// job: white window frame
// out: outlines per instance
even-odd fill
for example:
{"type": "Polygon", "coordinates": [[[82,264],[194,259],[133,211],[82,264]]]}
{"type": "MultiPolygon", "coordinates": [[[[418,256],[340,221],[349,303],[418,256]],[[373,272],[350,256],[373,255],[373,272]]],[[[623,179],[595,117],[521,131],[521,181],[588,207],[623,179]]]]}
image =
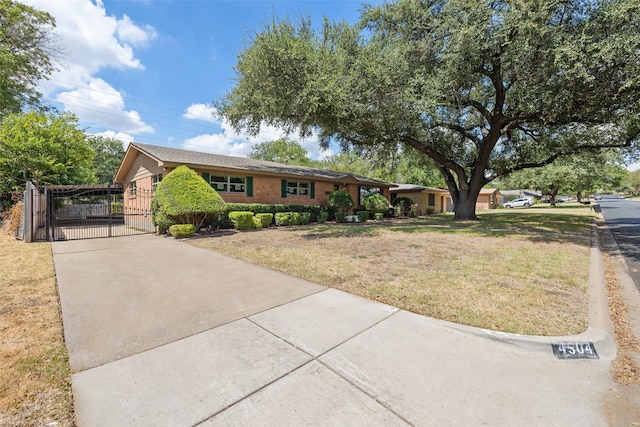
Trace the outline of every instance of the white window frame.
{"type": "Polygon", "coordinates": [[[210,174],[209,179],[210,185],[218,192],[237,194],[246,194],[247,188],[247,176],[222,175],[218,175],[210,174]],[[220,178],[224,180],[214,180],[214,178],[220,178]]]}
{"type": "Polygon", "coordinates": [[[152,178],[152,193],[155,193],[156,189],[158,185],[162,180],[163,177],[162,174],[157,174],[159,175],[154,175],[152,178]]]}
{"type": "Polygon", "coordinates": [[[136,196],[137,194],[137,182],[135,181],[131,181],[129,185],[129,195],[132,196],[136,196]]]}
{"type": "Polygon", "coordinates": [[[287,181],[287,196],[310,196],[310,191],[311,185],[310,181],[287,181]]]}

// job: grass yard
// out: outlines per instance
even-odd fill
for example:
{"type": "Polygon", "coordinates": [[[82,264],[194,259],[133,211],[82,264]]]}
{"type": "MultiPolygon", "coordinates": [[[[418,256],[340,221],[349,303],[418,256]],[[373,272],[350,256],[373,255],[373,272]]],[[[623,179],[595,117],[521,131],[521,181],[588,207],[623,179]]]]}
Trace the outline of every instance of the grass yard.
{"type": "Polygon", "coordinates": [[[71,390],[71,375],[64,340],[50,243],[25,244],[4,236],[0,236],[0,291],[2,297],[0,305],[0,403],[0,426],[74,426],[73,405],[71,390]]]}
{"type": "Polygon", "coordinates": [[[480,212],[481,221],[453,223],[451,215],[436,215],[420,218],[363,224],[332,224],[297,227],[273,227],[259,231],[223,233],[213,237],[192,240],[192,244],[289,274],[424,315],[463,324],[501,331],[534,335],[569,335],[583,332],[587,326],[587,295],[592,213],[589,207],[569,204],[556,208],[541,205],[526,209],[497,210],[480,212]]]}

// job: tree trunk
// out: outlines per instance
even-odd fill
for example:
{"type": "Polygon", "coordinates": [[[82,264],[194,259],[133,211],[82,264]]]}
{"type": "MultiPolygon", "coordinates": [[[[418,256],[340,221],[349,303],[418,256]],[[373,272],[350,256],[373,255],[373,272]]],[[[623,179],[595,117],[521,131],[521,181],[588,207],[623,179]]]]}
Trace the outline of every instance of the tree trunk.
{"type": "Polygon", "coordinates": [[[556,197],[559,190],[559,188],[554,185],[550,185],[549,188],[551,191],[550,207],[556,207],[556,197]]]}
{"type": "Polygon", "coordinates": [[[478,220],[476,213],[476,206],[477,200],[479,193],[471,191],[460,191],[459,197],[453,199],[454,203],[454,209],[455,211],[454,220],[478,220]]]}

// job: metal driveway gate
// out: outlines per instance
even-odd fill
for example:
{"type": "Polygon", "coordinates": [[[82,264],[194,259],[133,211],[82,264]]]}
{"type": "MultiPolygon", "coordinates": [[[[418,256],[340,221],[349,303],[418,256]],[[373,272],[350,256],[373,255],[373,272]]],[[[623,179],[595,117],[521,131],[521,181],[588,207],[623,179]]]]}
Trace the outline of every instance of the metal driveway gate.
{"type": "Polygon", "coordinates": [[[155,231],[151,218],[150,207],[151,193],[138,189],[134,197],[125,197],[125,190],[123,186],[116,185],[98,186],[83,185],[79,186],[46,186],[38,188],[29,183],[25,192],[25,220],[24,231],[25,241],[43,241],[70,240],[111,237],[150,233],[155,231]]]}

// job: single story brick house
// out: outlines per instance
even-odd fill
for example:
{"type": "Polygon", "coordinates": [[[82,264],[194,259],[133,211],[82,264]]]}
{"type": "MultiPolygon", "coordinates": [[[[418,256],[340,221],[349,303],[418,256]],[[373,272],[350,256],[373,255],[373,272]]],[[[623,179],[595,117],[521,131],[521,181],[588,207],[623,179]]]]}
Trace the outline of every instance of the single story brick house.
{"type": "MultiPolygon", "coordinates": [[[[453,211],[453,202],[448,189],[434,188],[409,184],[396,184],[395,187],[390,188],[390,199],[392,203],[397,197],[407,197],[413,200],[416,205],[417,214],[422,215],[432,213],[440,213],[453,211]]],[[[476,209],[480,210],[485,209],[493,209],[497,208],[500,202],[499,198],[500,192],[496,189],[482,189],[479,195],[476,205],[476,209]]]]}
{"type": "Polygon", "coordinates": [[[252,203],[273,204],[328,205],[328,194],[337,189],[343,189],[349,192],[356,202],[356,210],[362,203],[362,197],[372,193],[379,193],[389,199],[390,194],[389,190],[394,184],[384,182],[348,173],[325,170],[302,166],[284,164],[247,158],[211,154],[139,143],[130,143],[113,182],[123,184],[126,188],[124,200],[125,206],[144,193],[152,195],[158,183],[172,170],[181,165],[185,165],[199,173],[221,196],[227,203],[252,203]]]}

